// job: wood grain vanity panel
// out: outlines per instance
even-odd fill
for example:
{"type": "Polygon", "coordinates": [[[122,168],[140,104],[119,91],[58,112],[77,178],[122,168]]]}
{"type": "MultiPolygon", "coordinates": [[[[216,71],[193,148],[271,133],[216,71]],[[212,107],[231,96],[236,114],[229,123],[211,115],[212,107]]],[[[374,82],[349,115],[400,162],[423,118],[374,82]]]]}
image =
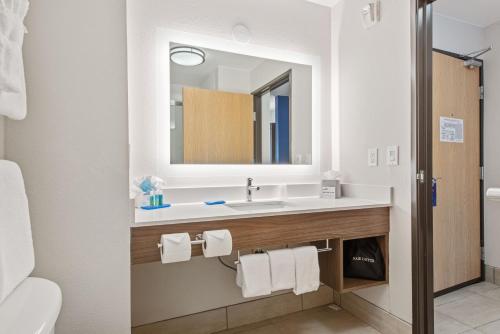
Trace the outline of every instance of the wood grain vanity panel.
{"type": "MultiPolygon", "coordinates": [[[[330,241],[330,246],[333,250],[330,252],[324,252],[318,254],[320,269],[320,280],[321,282],[337,291],[339,290],[337,288],[339,280],[338,275],[341,270],[341,263],[339,263],[337,255],[338,253],[340,243],[340,239],[334,239],[330,241]]],[[[321,247],[319,243],[317,243],[316,246],[321,247]]]]}
{"type": "MultiPolygon", "coordinates": [[[[200,234],[204,231],[222,229],[229,229],[232,235],[234,250],[244,250],[307,242],[330,239],[340,239],[355,238],[361,236],[386,235],[389,231],[389,208],[372,208],[329,212],[296,214],[249,218],[220,220],[213,221],[138,227],[131,227],[131,264],[137,264],[161,261],[158,246],[161,234],[188,232],[193,240],[196,234],[200,234]]],[[[202,255],[201,246],[193,246],[193,256],[202,255]]],[[[322,257],[331,255],[320,255],[322,257]]]]}

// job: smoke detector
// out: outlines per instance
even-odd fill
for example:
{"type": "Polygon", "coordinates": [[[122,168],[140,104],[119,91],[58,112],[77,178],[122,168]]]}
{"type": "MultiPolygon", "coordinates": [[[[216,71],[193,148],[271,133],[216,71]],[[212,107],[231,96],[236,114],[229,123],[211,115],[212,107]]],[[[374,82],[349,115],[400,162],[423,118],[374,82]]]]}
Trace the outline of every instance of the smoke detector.
{"type": "Polygon", "coordinates": [[[242,24],[238,24],[233,27],[232,34],[234,40],[245,44],[250,42],[252,36],[250,31],[247,26],[246,26],[242,24]]]}

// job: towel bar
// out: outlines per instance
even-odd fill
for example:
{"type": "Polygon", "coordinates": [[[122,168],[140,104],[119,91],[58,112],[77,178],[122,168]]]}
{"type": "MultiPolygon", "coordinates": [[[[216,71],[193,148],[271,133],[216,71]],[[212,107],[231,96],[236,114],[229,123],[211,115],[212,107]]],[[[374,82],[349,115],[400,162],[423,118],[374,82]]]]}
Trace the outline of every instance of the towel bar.
{"type": "MultiPolygon", "coordinates": [[[[333,247],[332,249],[329,244],[329,239],[326,239],[325,241],[326,245],[325,246],[327,247],[323,248],[317,249],[317,252],[320,253],[333,251],[333,247]]],[[[237,265],[240,263],[240,250],[238,250],[237,253],[237,260],[233,263],[237,265]]]]}

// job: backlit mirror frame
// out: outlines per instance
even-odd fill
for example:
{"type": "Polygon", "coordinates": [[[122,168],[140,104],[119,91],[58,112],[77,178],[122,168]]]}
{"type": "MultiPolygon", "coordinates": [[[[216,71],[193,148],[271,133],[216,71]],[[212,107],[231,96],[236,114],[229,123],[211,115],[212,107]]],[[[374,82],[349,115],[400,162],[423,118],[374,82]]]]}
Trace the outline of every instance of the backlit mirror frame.
{"type": "Polygon", "coordinates": [[[320,149],[321,79],[321,60],[319,56],[303,54],[254,44],[244,44],[235,41],[204,35],[166,29],[158,27],[156,39],[156,81],[155,85],[156,123],[156,150],[157,154],[156,165],[157,175],[169,181],[172,186],[183,186],[182,180],[188,179],[191,185],[195,179],[199,179],[198,184],[209,183],[208,179],[221,181],[221,177],[225,178],[226,183],[234,184],[229,179],[240,179],[244,177],[277,176],[273,179],[279,182],[316,182],[320,174],[320,149]],[[312,127],[312,165],[215,165],[193,164],[170,164],[170,56],[170,43],[176,43],[186,45],[194,45],[198,47],[286,62],[312,66],[312,103],[311,107],[312,127]]]}

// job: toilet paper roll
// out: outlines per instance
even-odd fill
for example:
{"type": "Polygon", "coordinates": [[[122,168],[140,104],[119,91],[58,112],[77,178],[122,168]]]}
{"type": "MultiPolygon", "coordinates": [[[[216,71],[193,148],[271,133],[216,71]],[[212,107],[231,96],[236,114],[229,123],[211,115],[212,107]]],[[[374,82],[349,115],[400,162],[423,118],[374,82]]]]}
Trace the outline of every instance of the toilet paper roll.
{"type": "Polygon", "coordinates": [[[500,201],[500,188],[491,188],[487,190],[487,195],[488,199],[496,201],[500,201]]]}
{"type": "Polygon", "coordinates": [[[203,232],[203,239],[205,242],[203,245],[203,253],[205,257],[211,257],[226,256],[231,254],[232,250],[232,238],[231,234],[229,230],[214,230],[212,231],[207,231],[203,232]]]}
{"type": "Polygon", "coordinates": [[[165,234],[161,236],[161,260],[163,264],[188,261],[191,259],[191,241],[190,237],[188,233],[177,233],[175,234],[165,234]]]}

